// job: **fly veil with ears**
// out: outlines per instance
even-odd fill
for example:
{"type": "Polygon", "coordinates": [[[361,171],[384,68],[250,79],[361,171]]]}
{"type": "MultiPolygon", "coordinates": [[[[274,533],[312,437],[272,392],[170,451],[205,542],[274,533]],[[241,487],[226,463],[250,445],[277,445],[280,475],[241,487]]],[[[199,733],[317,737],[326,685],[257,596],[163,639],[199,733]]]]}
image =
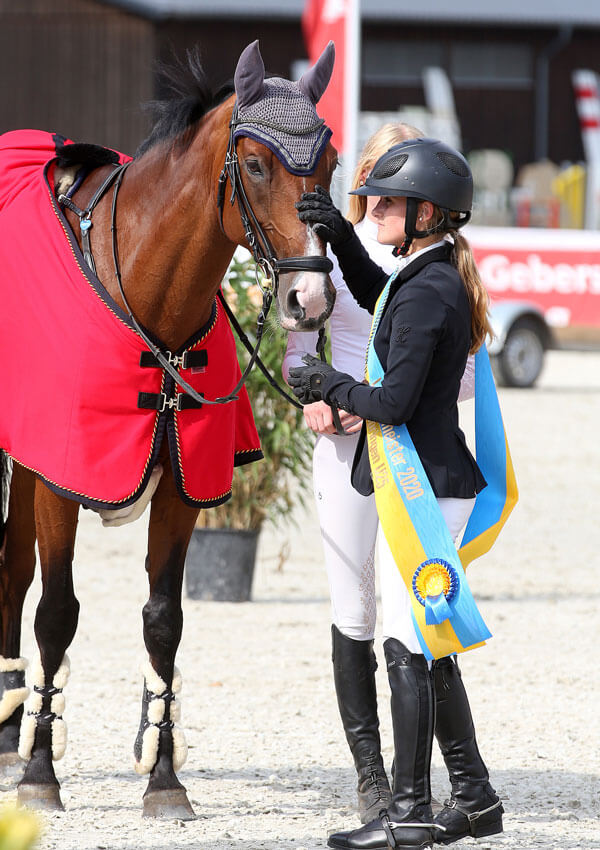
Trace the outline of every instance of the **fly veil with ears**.
{"type": "Polygon", "coordinates": [[[234,82],[237,99],[232,121],[233,139],[248,135],[273,151],[290,173],[297,175],[309,175],[313,173],[322,154],[333,133],[317,114],[316,105],[326,89],[332,74],[335,56],[334,44],[330,41],[317,61],[297,82],[275,76],[265,79],[265,67],[256,41],[247,46],[239,58],[234,78],[234,82]]]}
{"type": "Polygon", "coordinates": [[[296,82],[277,77],[265,78],[265,70],[257,40],[244,49],[238,62],[234,77],[236,100],[230,124],[230,133],[224,168],[219,176],[218,203],[222,226],[225,189],[228,179],[231,184],[230,204],[237,203],[249,246],[255,260],[276,294],[279,274],[296,271],[331,272],[333,263],[325,256],[309,256],[276,258],[264,229],[255,216],[241,180],[236,145],[237,139],[243,136],[252,138],[269,148],[283,164],[287,171],[295,175],[309,175],[313,173],[333,133],[316,113],[316,105],[328,85],[333,69],[335,50],[333,42],[329,43],[315,64],[296,82]]]}

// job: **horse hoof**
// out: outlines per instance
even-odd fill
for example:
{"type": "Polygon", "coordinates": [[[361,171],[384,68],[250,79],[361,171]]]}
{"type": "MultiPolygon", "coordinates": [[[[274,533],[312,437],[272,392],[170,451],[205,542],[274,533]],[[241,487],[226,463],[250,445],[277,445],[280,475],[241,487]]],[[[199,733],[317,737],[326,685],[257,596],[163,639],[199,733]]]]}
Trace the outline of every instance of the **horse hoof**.
{"type": "Polygon", "coordinates": [[[193,820],[196,816],[186,794],[185,788],[168,790],[150,791],[145,793],[143,799],[143,816],[148,817],[165,819],[188,820],[193,820]]]}
{"type": "Polygon", "coordinates": [[[17,802],[19,806],[24,806],[35,810],[56,811],[64,811],[64,807],[61,800],[58,785],[50,784],[20,784],[18,788],[17,802]]]}
{"type": "Polygon", "coordinates": [[[23,775],[26,762],[22,760],[16,752],[0,753],[0,781],[4,784],[13,784],[21,780],[23,775]]]}

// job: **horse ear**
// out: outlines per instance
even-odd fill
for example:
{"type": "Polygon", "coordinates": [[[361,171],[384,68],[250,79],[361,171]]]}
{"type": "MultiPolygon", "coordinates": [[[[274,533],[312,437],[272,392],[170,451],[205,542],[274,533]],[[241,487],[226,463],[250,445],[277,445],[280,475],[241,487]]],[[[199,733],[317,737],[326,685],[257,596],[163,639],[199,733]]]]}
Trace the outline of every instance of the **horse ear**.
{"type": "Polygon", "coordinates": [[[239,58],[234,76],[234,84],[239,108],[247,107],[258,101],[262,96],[264,88],[265,67],[260,53],[258,39],[244,49],[239,58]]]}
{"type": "Polygon", "coordinates": [[[298,82],[299,89],[316,104],[320,99],[326,89],[332,75],[335,57],[335,46],[333,41],[329,41],[319,58],[312,68],[305,72],[298,82]]]}

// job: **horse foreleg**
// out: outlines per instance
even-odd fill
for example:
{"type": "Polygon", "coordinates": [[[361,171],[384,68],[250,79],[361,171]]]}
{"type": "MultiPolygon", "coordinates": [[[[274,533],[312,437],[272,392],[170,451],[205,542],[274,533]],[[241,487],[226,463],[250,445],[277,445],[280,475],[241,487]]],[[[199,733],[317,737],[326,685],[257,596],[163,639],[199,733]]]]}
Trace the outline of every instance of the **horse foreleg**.
{"type": "Polygon", "coordinates": [[[30,692],[25,686],[25,674],[26,660],[20,657],[21,625],[23,602],[34,575],[35,561],[35,528],[33,506],[35,477],[32,473],[15,463],[13,469],[4,542],[0,554],[0,775],[4,779],[18,779],[23,773],[23,763],[18,754],[19,733],[23,712],[23,704],[30,692]]]}
{"type": "Polygon", "coordinates": [[[27,706],[27,713],[23,721],[19,750],[21,757],[29,760],[18,788],[18,803],[46,809],[63,810],[59,790],[60,786],[54,772],[53,761],[63,757],[66,741],[66,728],[62,719],[64,700],[62,693],[69,674],[69,663],[65,653],[75,634],[79,611],[79,604],[74,593],[72,577],[72,566],[79,505],[53,493],[38,479],[35,489],[35,519],[42,575],[42,595],[36,611],[34,625],[40,656],[32,671],[33,691],[27,706]]]}
{"type": "Polygon", "coordinates": [[[182,504],[176,492],[170,469],[164,475],[151,503],[148,554],[146,566],[149,580],[149,598],[143,609],[144,639],[149,658],[144,670],[145,679],[141,723],[134,749],[137,773],[149,773],[149,781],[144,797],[143,815],[147,817],[189,819],[195,817],[184,787],[177,778],[176,771],[184,763],[187,751],[183,734],[176,724],[179,718],[179,706],[177,698],[181,680],[175,665],[175,658],[181,637],[183,621],[181,598],[185,555],[198,511],[182,504]]]}

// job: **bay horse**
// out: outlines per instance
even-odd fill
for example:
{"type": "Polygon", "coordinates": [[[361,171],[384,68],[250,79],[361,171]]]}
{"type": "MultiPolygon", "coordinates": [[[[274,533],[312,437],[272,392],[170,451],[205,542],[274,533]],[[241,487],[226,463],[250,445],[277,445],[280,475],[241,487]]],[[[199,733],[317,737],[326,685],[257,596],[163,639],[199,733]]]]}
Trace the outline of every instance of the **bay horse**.
{"type": "MultiPolygon", "coordinates": [[[[217,293],[237,245],[249,247],[264,273],[265,300],[275,296],[281,326],[292,331],[321,328],[333,307],[334,293],[323,243],[297,218],[294,203],[317,184],[328,186],[337,160],[328,129],[314,109],[328,83],[333,65],[333,43],[297,83],[266,76],[257,41],[242,51],[236,68],[233,89],[217,98],[209,92],[196,54],[187,56],[193,86],[160,103],[155,127],[132,160],[105,152],[96,161],[90,146],[61,143],[45,172],[53,189],[52,216],[63,228],[96,295],[90,310],[110,308],[116,336],[126,334],[147,374],[158,375],[157,392],[138,394],[154,421],[153,448],[143,472],[140,491],[159,464],[164,470],[151,499],[146,564],[150,595],[143,609],[143,634],[149,662],[145,665],[141,723],[134,749],[138,772],[149,774],[142,807],[144,816],[186,819],[195,815],[176,772],[185,759],[186,745],[177,724],[179,676],[174,662],[183,627],[181,596],[185,554],[202,500],[191,497],[173,455],[181,437],[174,425],[181,410],[202,411],[207,420],[231,403],[242,404],[244,389],[221,381],[215,399],[195,389],[185,359],[215,317],[217,293]],[[87,157],[95,167],[78,168],[87,157]]],[[[69,673],[67,650],[75,635],[80,607],[73,588],[72,563],[80,504],[97,509],[99,502],[61,484],[22,457],[10,424],[0,435],[0,445],[14,461],[0,559],[0,770],[7,775],[26,759],[18,790],[19,803],[55,811],[63,808],[53,762],[64,751],[63,692],[69,673]],[[35,615],[35,635],[40,655],[31,672],[33,688],[25,713],[25,661],[20,656],[21,615],[25,596],[34,576],[36,539],[41,563],[42,593],[35,615]]],[[[0,328],[8,328],[10,310],[3,304],[0,328]]],[[[197,371],[220,376],[219,362],[212,370],[205,364],[197,371]]],[[[77,449],[60,447],[66,465],[77,449]]],[[[41,372],[47,367],[43,350],[36,355],[41,372]]],[[[32,233],[31,253],[37,252],[36,235],[32,233]]],[[[112,475],[117,477],[119,463],[113,460],[112,475]]],[[[9,483],[4,461],[2,480],[9,483]]],[[[93,327],[103,322],[96,312],[93,327]]],[[[249,459],[261,455],[257,446],[249,459]]]]}

